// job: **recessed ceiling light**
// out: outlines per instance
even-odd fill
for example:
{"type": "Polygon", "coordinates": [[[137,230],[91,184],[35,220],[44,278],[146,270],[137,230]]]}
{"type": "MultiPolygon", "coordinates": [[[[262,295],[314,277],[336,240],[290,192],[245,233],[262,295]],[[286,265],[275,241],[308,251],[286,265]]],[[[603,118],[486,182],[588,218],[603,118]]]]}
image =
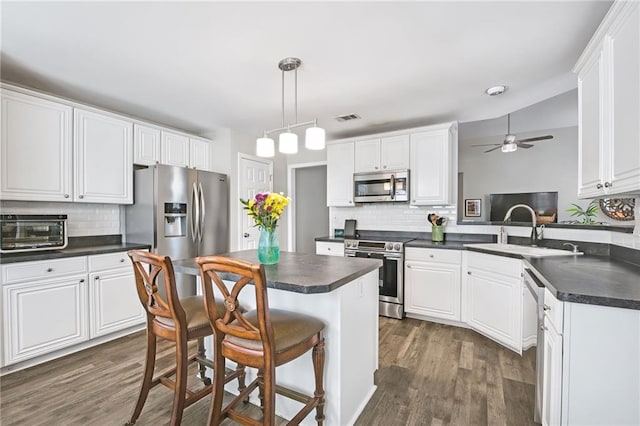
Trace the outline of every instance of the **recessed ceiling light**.
{"type": "Polygon", "coordinates": [[[500,95],[505,92],[508,88],[508,86],[504,85],[498,85],[487,88],[484,92],[490,96],[495,96],[500,95]]]}

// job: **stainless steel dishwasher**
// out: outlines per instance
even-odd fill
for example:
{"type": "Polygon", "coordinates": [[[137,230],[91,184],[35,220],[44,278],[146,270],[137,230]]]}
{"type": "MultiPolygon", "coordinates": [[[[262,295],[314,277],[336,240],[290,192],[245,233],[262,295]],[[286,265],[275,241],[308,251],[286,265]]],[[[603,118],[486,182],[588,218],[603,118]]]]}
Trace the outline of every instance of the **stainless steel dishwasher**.
{"type": "Polygon", "coordinates": [[[545,287],[534,275],[530,269],[525,268],[524,280],[526,287],[536,301],[537,325],[536,360],[536,379],[535,396],[534,419],[535,423],[541,423],[543,382],[544,373],[543,369],[544,361],[544,293],[545,287]]]}

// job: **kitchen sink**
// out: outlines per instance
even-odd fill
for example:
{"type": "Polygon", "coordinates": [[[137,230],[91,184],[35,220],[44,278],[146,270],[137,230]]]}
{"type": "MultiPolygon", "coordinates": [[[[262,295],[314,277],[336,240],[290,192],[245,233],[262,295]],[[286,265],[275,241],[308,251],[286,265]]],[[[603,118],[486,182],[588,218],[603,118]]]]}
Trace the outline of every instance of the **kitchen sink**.
{"type": "Polygon", "coordinates": [[[530,257],[564,256],[581,255],[584,253],[580,252],[575,252],[568,250],[555,249],[543,247],[538,247],[509,244],[487,243],[480,243],[476,244],[465,244],[465,247],[476,248],[484,250],[515,254],[530,257]]]}

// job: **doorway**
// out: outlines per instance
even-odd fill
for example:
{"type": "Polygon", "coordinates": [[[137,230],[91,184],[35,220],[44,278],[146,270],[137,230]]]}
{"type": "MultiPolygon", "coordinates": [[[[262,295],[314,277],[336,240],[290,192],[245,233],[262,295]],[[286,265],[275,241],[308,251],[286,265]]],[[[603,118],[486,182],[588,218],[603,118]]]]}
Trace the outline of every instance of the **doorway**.
{"type": "MultiPolygon", "coordinates": [[[[272,184],[273,162],[269,160],[258,159],[244,154],[239,154],[238,167],[238,191],[240,198],[247,199],[253,199],[256,193],[263,192],[272,192],[272,184]]],[[[239,208],[238,212],[239,218],[239,227],[240,233],[238,243],[241,250],[253,249],[257,248],[260,232],[259,228],[254,226],[254,221],[243,208],[239,208]]]]}
{"type": "Polygon", "coordinates": [[[315,254],[315,238],[329,235],[329,209],[326,203],[327,179],[326,162],[294,164],[289,167],[289,187],[288,191],[292,199],[291,213],[289,219],[289,237],[288,242],[290,252],[315,254]]]}

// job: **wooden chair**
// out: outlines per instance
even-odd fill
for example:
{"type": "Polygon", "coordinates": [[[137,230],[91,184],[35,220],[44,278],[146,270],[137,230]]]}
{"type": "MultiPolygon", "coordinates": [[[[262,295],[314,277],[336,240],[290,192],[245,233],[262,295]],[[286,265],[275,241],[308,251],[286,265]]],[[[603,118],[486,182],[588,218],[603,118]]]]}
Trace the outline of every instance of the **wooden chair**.
{"type": "Polygon", "coordinates": [[[301,314],[279,310],[269,309],[265,276],[263,265],[236,259],[214,256],[196,258],[200,267],[205,297],[204,302],[214,333],[214,388],[211,409],[209,415],[209,425],[218,425],[226,416],[241,424],[256,425],[275,425],[275,393],[280,394],[306,404],[288,424],[299,424],[315,407],[317,424],[322,426],[324,419],[324,391],[323,384],[324,352],[323,323],[318,319],[301,314]],[[315,379],[315,393],[311,397],[275,384],[275,368],[302,355],[313,348],[312,356],[315,379]],[[220,372],[224,369],[225,358],[258,369],[258,377],[223,409],[224,377],[220,372]],[[235,410],[240,401],[245,401],[255,388],[259,388],[259,395],[264,421],[260,422],[235,410]],[[242,313],[238,309],[238,294],[253,280],[257,310],[242,313]],[[230,293],[217,273],[232,273],[237,280],[230,293]],[[216,301],[212,282],[216,284],[217,292],[224,305],[223,309],[216,301]]]}
{"type": "MultiPolygon", "coordinates": [[[[212,382],[205,375],[206,367],[213,367],[211,360],[205,358],[204,338],[213,334],[204,306],[202,296],[192,296],[180,299],[177,292],[173,267],[171,260],[168,256],[155,255],[146,251],[133,250],[128,252],[133,264],[138,295],[147,313],[147,348],[144,374],[137,402],[130,419],[127,424],[131,425],[135,423],[141,412],[151,388],[159,384],[166,386],[174,391],[173,405],[170,425],[180,425],[184,408],[186,408],[212,392],[212,382]],[[176,366],[154,378],[157,336],[175,342],[176,346],[176,366]],[[196,393],[187,389],[187,367],[192,362],[199,362],[200,377],[205,386],[196,393]],[[198,352],[189,356],[187,343],[194,340],[198,340],[198,352]],[[166,293],[166,301],[158,292],[158,282],[161,275],[166,293]],[[175,381],[168,378],[175,374],[175,381]]],[[[222,380],[226,382],[238,377],[240,391],[244,390],[244,367],[239,366],[236,370],[225,377],[223,368],[222,380]]]]}

